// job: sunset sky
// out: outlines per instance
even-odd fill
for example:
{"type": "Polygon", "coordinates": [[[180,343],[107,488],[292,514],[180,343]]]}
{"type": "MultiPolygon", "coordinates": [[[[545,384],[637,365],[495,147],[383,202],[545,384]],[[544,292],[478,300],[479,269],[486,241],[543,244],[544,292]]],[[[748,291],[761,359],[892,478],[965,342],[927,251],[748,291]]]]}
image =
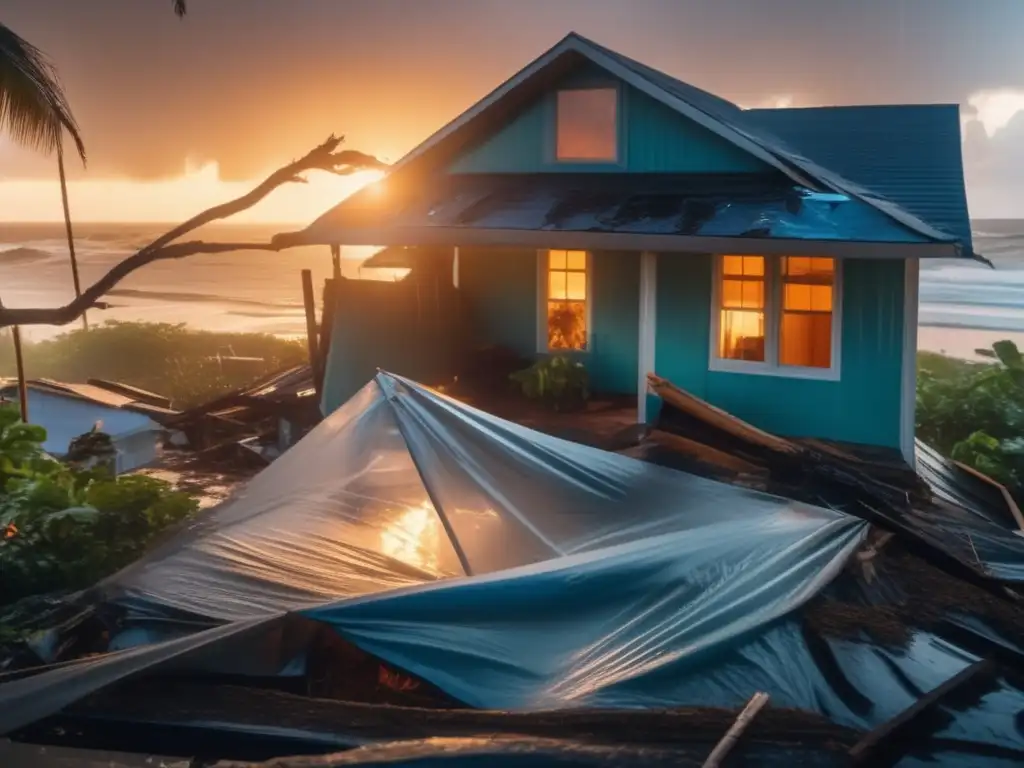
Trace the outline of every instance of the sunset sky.
{"type": "MultiPolygon", "coordinates": [[[[0,0],[0,20],[48,53],[60,72],[89,150],[89,167],[72,169],[72,213],[80,221],[175,221],[246,189],[255,179],[307,150],[333,132],[346,134],[349,146],[393,161],[571,30],[745,106],[955,102],[964,107],[969,196],[974,217],[1024,217],[1024,0],[487,0],[191,0],[189,17],[179,22],[168,0],[0,0]]],[[[18,149],[0,137],[0,221],[58,220],[62,214],[54,160],[18,149]]],[[[318,175],[310,185],[282,191],[248,215],[248,221],[307,222],[339,200],[354,182],[318,175]]]]}

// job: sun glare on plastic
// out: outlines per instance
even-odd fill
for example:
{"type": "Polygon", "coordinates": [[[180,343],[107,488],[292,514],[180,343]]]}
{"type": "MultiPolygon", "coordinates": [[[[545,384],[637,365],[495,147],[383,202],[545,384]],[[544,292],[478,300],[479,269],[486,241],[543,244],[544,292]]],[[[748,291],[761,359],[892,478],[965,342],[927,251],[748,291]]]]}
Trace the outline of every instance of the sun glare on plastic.
{"type": "Polygon", "coordinates": [[[388,557],[427,571],[436,571],[438,565],[437,552],[439,541],[438,520],[433,507],[428,500],[400,512],[381,534],[381,551],[388,557]]]}

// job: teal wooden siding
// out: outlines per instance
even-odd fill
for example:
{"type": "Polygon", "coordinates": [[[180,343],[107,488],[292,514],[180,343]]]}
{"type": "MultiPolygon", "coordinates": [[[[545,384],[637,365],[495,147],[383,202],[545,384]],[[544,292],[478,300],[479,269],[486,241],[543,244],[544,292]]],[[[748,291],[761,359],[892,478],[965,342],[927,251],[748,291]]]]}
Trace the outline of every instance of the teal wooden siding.
{"type": "MultiPolygon", "coordinates": [[[[537,252],[531,249],[461,249],[460,254],[460,289],[472,314],[476,342],[503,345],[530,359],[538,357],[537,252]]],[[[591,350],[581,355],[588,368],[594,391],[623,394],[635,393],[637,385],[639,302],[639,254],[630,252],[597,252],[592,255],[591,298],[591,350]]]]}
{"type": "Polygon", "coordinates": [[[558,163],[554,159],[555,111],[555,89],[531,104],[503,128],[462,154],[448,167],[451,173],[638,172],[706,173],[711,172],[774,172],[769,166],[713,133],[685,118],[646,94],[611,78],[587,70],[560,84],[558,88],[603,85],[617,85],[620,89],[619,116],[619,163],[558,163]]]}
{"type": "Polygon", "coordinates": [[[459,259],[459,287],[474,326],[473,335],[477,342],[504,346],[525,357],[534,357],[537,346],[536,323],[537,314],[536,305],[537,276],[536,251],[532,249],[479,249],[461,248],[459,259]]]}
{"type": "Polygon", "coordinates": [[[807,436],[899,448],[902,370],[904,265],[900,260],[846,260],[843,266],[843,307],[840,382],[709,371],[712,257],[706,255],[660,254],[658,259],[656,371],[690,392],[766,430],[789,436],[807,436]]]}
{"type": "Polygon", "coordinates": [[[639,349],[639,311],[640,255],[635,252],[607,252],[599,251],[592,254],[592,323],[591,350],[587,357],[588,370],[595,391],[621,394],[636,393],[639,349]]]}

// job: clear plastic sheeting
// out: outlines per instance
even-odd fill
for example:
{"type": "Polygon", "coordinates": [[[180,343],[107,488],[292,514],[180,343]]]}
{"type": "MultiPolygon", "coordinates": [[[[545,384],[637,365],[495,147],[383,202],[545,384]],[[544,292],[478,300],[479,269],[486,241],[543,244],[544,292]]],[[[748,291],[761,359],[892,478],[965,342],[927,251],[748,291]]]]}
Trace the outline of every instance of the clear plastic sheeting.
{"type": "Polygon", "coordinates": [[[342,635],[370,653],[430,681],[463,702],[482,708],[529,710],[582,706],[607,707],[646,707],[681,703],[657,694],[664,678],[677,679],[703,669],[709,659],[741,638],[801,605],[833,578],[862,539],[863,524],[825,510],[798,509],[787,505],[747,515],[729,514],[724,505],[719,511],[722,520],[479,578],[449,582],[305,611],[307,616],[332,625],[342,635]]]}
{"type": "Polygon", "coordinates": [[[209,513],[194,527],[110,582],[110,595],[116,599],[222,620],[241,620],[467,575],[475,576],[628,544],[640,552],[664,536],[707,528],[729,533],[728,545],[718,545],[718,557],[728,559],[728,553],[781,548],[798,559],[782,558],[774,567],[796,567],[801,557],[821,566],[864,532],[864,524],[852,518],[779,498],[729,486],[552,437],[512,424],[395,376],[383,373],[249,484],[240,497],[209,513]]]}
{"type": "Polygon", "coordinates": [[[236,498],[209,513],[188,531],[108,582],[111,597],[221,620],[239,620],[363,594],[407,586],[463,574],[460,564],[429,499],[395,422],[394,413],[372,382],[283,456],[252,480],[236,498]]]}

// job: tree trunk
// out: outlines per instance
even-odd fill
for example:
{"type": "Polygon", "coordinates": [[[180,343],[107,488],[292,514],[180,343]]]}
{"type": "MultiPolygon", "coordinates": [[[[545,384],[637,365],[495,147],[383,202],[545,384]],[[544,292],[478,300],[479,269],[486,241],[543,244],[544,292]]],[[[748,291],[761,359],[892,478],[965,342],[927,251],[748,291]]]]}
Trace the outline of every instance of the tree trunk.
{"type": "MultiPolygon", "coordinates": [[[[76,255],[72,225],[70,214],[65,171],[63,157],[62,140],[58,147],[57,157],[65,225],[70,257],[73,281],[76,299],[81,299],[81,284],[76,255]]],[[[86,331],[89,327],[87,315],[84,310],[82,314],[83,327],[86,331]]]]}

